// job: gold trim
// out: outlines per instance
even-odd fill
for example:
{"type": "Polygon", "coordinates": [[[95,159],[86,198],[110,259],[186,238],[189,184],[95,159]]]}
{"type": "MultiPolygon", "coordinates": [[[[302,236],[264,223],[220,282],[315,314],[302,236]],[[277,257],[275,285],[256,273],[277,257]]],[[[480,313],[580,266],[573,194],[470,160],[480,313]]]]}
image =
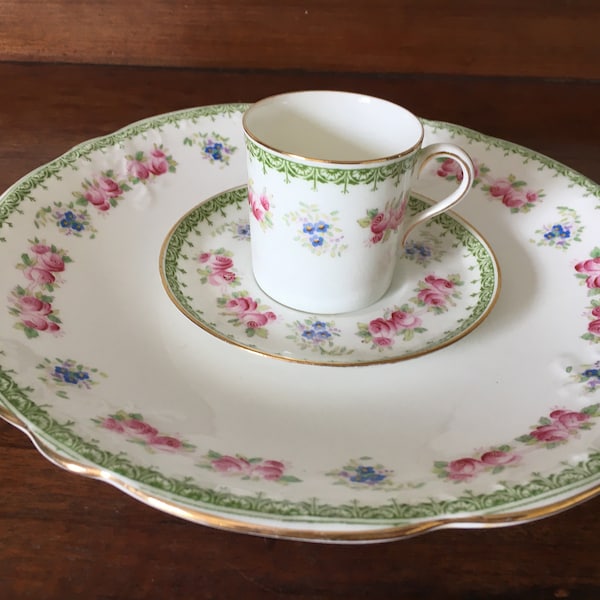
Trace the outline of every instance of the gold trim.
{"type": "Polygon", "coordinates": [[[66,470],[82,476],[103,481],[126,493],[133,498],[151,507],[166,513],[194,523],[228,531],[277,538],[293,539],[302,541],[351,543],[391,541],[411,537],[439,529],[452,528],[489,528],[520,524],[551,516],[591,499],[600,494],[600,483],[589,489],[568,498],[541,507],[505,513],[498,513],[468,517],[441,518],[405,525],[375,527],[367,530],[349,531],[334,531],[293,528],[259,524],[217,514],[183,505],[142,491],[126,480],[109,471],[81,463],[75,460],[66,458],[35,435],[27,425],[6,408],[0,406],[0,417],[27,434],[40,454],[49,461],[66,470]]]}
{"type": "Polygon", "coordinates": [[[424,126],[420,119],[409,110],[388,100],[366,94],[336,90],[322,89],[324,90],[307,90],[275,94],[264,98],[250,105],[248,109],[243,113],[242,120],[242,125],[244,132],[248,138],[266,150],[272,152],[289,159],[314,163],[319,163],[325,165],[339,165],[348,166],[371,165],[375,163],[381,163],[393,161],[407,156],[419,149],[423,143],[424,135],[424,126]],[[336,93],[367,98],[388,103],[402,109],[412,116],[418,122],[421,132],[418,141],[408,149],[398,153],[388,156],[371,159],[355,160],[342,160],[324,159],[305,156],[286,151],[266,143],[259,139],[259,137],[251,132],[246,120],[248,114],[256,107],[280,97],[296,95],[307,93],[321,93],[336,93]]]}
{"type": "MultiPolygon", "coordinates": [[[[280,355],[246,345],[236,340],[231,339],[197,319],[182,306],[171,290],[166,278],[164,266],[164,261],[168,244],[174,232],[185,219],[201,205],[221,194],[217,194],[197,205],[185,213],[171,228],[161,246],[159,257],[159,271],[162,284],[169,298],[180,312],[193,323],[214,337],[240,349],[265,357],[298,364],[326,367],[364,367],[395,363],[413,359],[429,354],[454,344],[472,332],[485,321],[493,309],[498,299],[502,285],[501,269],[496,255],[492,248],[483,235],[464,218],[450,209],[443,214],[449,215],[475,234],[486,248],[492,260],[497,275],[495,292],[486,309],[477,320],[469,327],[450,339],[431,347],[402,356],[383,358],[360,362],[353,361],[343,362],[326,362],[280,355]]],[[[410,194],[433,204],[433,200],[422,194],[412,193],[410,194]]],[[[240,185],[220,193],[222,194],[239,188],[240,185]]]]}

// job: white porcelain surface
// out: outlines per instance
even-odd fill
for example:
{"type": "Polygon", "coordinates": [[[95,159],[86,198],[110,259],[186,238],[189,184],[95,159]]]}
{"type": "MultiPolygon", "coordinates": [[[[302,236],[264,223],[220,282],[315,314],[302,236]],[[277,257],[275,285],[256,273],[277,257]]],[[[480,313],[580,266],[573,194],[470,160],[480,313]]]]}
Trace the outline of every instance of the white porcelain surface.
{"type": "MultiPolygon", "coordinates": [[[[82,145],[17,182],[0,200],[0,258],[2,262],[0,326],[0,414],[29,434],[47,458],[77,473],[101,478],[154,507],[200,523],[240,531],[304,539],[362,541],[396,538],[448,525],[475,526],[514,523],[551,514],[597,493],[600,488],[600,345],[600,191],[597,185],[562,165],[529,150],[452,125],[426,121],[426,142],[451,141],[467,147],[478,169],[474,188],[458,212],[490,242],[502,270],[502,291],[494,309],[479,327],[455,344],[414,359],[390,364],[341,369],[289,362],[249,352],[209,334],[183,315],[163,290],[158,265],[161,247],[175,223],[200,202],[246,182],[240,106],[224,105],[159,116],[82,145]]],[[[453,164],[441,162],[429,168],[416,191],[434,198],[456,185],[453,164]]]]}

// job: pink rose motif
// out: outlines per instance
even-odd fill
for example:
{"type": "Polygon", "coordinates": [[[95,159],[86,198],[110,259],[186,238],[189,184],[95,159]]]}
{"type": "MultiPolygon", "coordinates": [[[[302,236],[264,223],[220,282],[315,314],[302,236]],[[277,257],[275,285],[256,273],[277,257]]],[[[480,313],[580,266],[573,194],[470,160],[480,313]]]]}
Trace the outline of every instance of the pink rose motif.
{"type": "Polygon", "coordinates": [[[260,203],[262,207],[265,211],[269,211],[270,207],[270,203],[268,198],[265,193],[260,196],[260,203]]]}
{"type": "Polygon", "coordinates": [[[527,191],[526,194],[527,201],[530,203],[533,203],[537,201],[539,197],[538,193],[533,191],[527,191]]]}
{"type": "Polygon", "coordinates": [[[593,258],[583,261],[575,265],[575,270],[580,273],[587,274],[586,284],[588,288],[592,289],[595,288],[600,288],[600,257],[593,258]]]}
{"type": "Polygon", "coordinates": [[[386,336],[391,334],[392,336],[395,332],[395,327],[393,322],[380,317],[372,320],[369,324],[368,327],[369,332],[373,335],[381,335],[386,336]]]}
{"type": "Polygon", "coordinates": [[[109,196],[107,192],[102,189],[98,186],[91,187],[85,192],[84,197],[88,202],[94,206],[98,207],[103,206],[108,203],[109,196]]]}
{"type": "Polygon", "coordinates": [[[421,318],[413,314],[402,311],[395,311],[390,315],[390,319],[396,329],[413,329],[419,326],[422,322],[421,318]]]}
{"type": "Polygon", "coordinates": [[[569,438],[569,431],[561,424],[556,422],[551,424],[539,426],[533,430],[530,435],[541,442],[561,442],[569,438]]]}
{"type": "Polygon", "coordinates": [[[105,177],[101,177],[99,183],[99,187],[108,197],[113,198],[120,196],[123,192],[119,185],[116,181],[111,178],[105,177]]]}
{"type": "Polygon", "coordinates": [[[437,174],[442,177],[455,176],[458,181],[462,181],[463,175],[462,169],[458,163],[454,160],[450,158],[446,158],[440,165],[438,169],[437,174]]]}
{"type": "Polygon", "coordinates": [[[595,307],[594,307],[591,313],[592,315],[596,317],[600,317],[600,305],[595,307]]]}
{"type": "Polygon", "coordinates": [[[370,229],[372,233],[377,234],[384,232],[387,228],[390,221],[390,216],[382,212],[378,212],[372,219],[371,222],[370,229]]]}
{"type": "Polygon", "coordinates": [[[239,298],[233,298],[228,301],[226,307],[236,312],[241,313],[254,312],[257,310],[258,306],[257,302],[250,297],[243,297],[239,298]]]}
{"type": "Polygon", "coordinates": [[[581,424],[589,420],[589,415],[579,412],[564,410],[556,410],[550,413],[550,417],[561,425],[568,429],[578,429],[581,424]]]}
{"type": "Polygon", "coordinates": [[[134,418],[130,418],[122,421],[121,422],[123,428],[126,432],[136,436],[148,437],[153,438],[158,434],[158,430],[143,421],[134,418]]]}
{"type": "Polygon", "coordinates": [[[600,319],[596,319],[592,321],[591,321],[588,326],[588,331],[593,334],[596,335],[600,335],[600,319]]]}
{"type": "Polygon", "coordinates": [[[154,447],[161,450],[172,451],[177,451],[183,447],[183,443],[179,440],[173,437],[167,436],[156,435],[149,440],[149,443],[154,447]]]}
{"type": "Polygon", "coordinates": [[[106,417],[101,424],[102,427],[112,431],[114,431],[122,434],[125,430],[120,421],[112,417],[106,417]]]}
{"type": "Polygon", "coordinates": [[[267,315],[259,312],[249,312],[245,313],[240,317],[247,327],[251,329],[258,329],[264,326],[268,323],[269,319],[267,315]]]}
{"type": "Polygon", "coordinates": [[[223,285],[228,285],[236,280],[236,274],[231,271],[221,271],[219,270],[212,273],[208,276],[208,282],[212,285],[216,286],[223,285]]]}
{"type": "Polygon", "coordinates": [[[446,302],[446,295],[439,292],[430,288],[427,288],[420,291],[417,295],[418,299],[422,301],[425,304],[432,306],[444,306],[446,302]]]}
{"type": "Polygon", "coordinates": [[[56,279],[54,275],[48,270],[37,267],[28,267],[24,270],[24,274],[27,279],[35,283],[40,285],[44,285],[54,283],[56,279]]]}
{"type": "Polygon", "coordinates": [[[497,197],[501,197],[503,196],[512,189],[512,183],[507,179],[497,179],[490,185],[489,192],[492,196],[497,197]]]}
{"type": "Polygon", "coordinates": [[[384,233],[383,231],[375,234],[370,238],[370,242],[373,244],[379,243],[383,238],[384,237],[384,233]]]}
{"type": "Polygon", "coordinates": [[[406,210],[407,202],[403,201],[401,205],[397,210],[393,211],[390,217],[389,228],[393,230],[396,230],[402,222],[406,210]]]}
{"type": "Polygon", "coordinates": [[[32,314],[37,313],[38,315],[45,316],[52,312],[52,308],[50,303],[41,300],[35,297],[31,296],[22,296],[19,302],[23,313],[28,314],[32,314]]]}
{"type": "Polygon", "coordinates": [[[252,466],[249,461],[239,457],[227,456],[222,456],[210,462],[215,471],[238,474],[248,474],[252,471],[252,466]]]}
{"type": "Polygon", "coordinates": [[[148,170],[155,175],[161,175],[167,172],[169,167],[168,162],[164,154],[160,151],[155,150],[151,153],[151,157],[150,162],[148,166],[148,170]],[[159,155],[156,154],[159,153],[159,155]]]}
{"type": "Polygon", "coordinates": [[[50,328],[51,324],[47,319],[41,316],[34,314],[30,314],[23,318],[22,321],[23,325],[28,328],[38,330],[38,331],[55,330],[50,328]]]}
{"type": "Polygon", "coordinates": [[[517,463],[521,458],[518,454],[497,450],[490,450],[481,455],[480,459],[485,465],[496,466],[503,466],[517,463]]]}
{"type": "Polygon", "coordinates": [[[283,475],[285,470],[285,466],[282,462],[274,460],[265,460],[253,468],[253,474],[259,474],[263,479],[271,481],[278,481],[283,475]]]}
{"type": "Polygon", "coordinates": [[[213,268],[220,271],[222,270],[224,271],[230,269],[233,265],[233,261],[231,258],[221,255],[216,255],[213,259],[212,264],[213,268]]]}
{"type": "Polygon", "coordinates": [[[264,213],[259,204],[252,204],[251,207],[253,215],[257,221],[261,221],[264,217],[264,213]]]}
{"type": "Polygon", "coordinates": [[[49,252],[43,254],[39,256],[39,262],[46,270],[54,272],[62,272],[65,268],[65,264],[63,258],[59,255],[55,253],[49,252]]]}
{"type": "Polygon", "coordinates": [[[454,287],[454,283],[444,278],[438,278],[433,275],[429,275],[425,277],[425,282],[434,287],[438,291],[445,294],[449,294],[454,287]]]}
{"type": "Polygon", "coordinates": [[[131,160],[128,164],[127,170],[132,177],[142,180],[148,179],[150,175],[150,170],[145,164],[138,160],[131,160]]]}
{"type": "Polygon", "coordinates": [[[448,478],[455,481],[467,481],[471,479],[479,473],[484,468],[484,464],[479,460],[472,458],[462,458],[449,462],[446,466],[446,470],[448,478]]]}
{"type": "Polygon", "coordinates": [[[39,255],[44,254],[50,251],[51,247],[47,245],[41,244],[33,244],[30,249],[33,253],[39,255]]]}
{"type": "Polygon", "coordinates": [[[204,252],[200,254],[198,258],[199,262],[204,263],[208,262],[210,260],[211,256],[211,254],[207,252],[204,252]]]}
{"type": "Polygon", "coordinates": [[[504,205],[510,208],[519,208],[523,206],[528,203],[527,194],[521,191],[515,189],[511,189],[504,194],[502,201],[504,205]]]}

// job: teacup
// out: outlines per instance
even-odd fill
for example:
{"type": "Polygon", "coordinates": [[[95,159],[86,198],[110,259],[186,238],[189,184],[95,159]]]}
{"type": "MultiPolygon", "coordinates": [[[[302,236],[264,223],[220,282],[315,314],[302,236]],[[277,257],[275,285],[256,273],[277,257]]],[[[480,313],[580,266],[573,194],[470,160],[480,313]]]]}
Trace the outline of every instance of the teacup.
{"type": "Polygon", "coordinates": [[[361,309],[379,300],[389,288],[394,274],[399,247],[417,225],[455,206],[468,192],[474,178],[473,163],[466,152],[454,144],[433,144],[422,148],[424,130],[421,121],[408,110],[386,100],[354,93],[331,91],[301,91],[272,96],[256,102],[244,113],[243,122],[247,152],[252,266],[257,285],[271,298],[294,309],[317,314],[343,313],[361,309]],[[425,164],[439,157],[453,158],[462,168],[463,178],[452,193],[416,215],[408,217],[406,211],[413,174],[418,175],[425,164]]]}

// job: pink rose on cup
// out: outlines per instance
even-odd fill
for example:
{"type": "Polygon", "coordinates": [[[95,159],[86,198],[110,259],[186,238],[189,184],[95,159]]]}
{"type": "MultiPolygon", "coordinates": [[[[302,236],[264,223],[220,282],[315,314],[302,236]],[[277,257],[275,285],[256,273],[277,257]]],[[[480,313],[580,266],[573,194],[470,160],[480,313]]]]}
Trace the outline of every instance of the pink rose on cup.
{"type": "Polygon", "coordinates": [[[124,433],[125,429],[124,428],[119,420],[112,417],[107,417],[101,422],[101,426],[106,429],[120,433],[124,433]]]}
{"type": "Polygon", "coordinates": [[[467,481],[471,479],[484,469],[484,464],[480,461],[476,459],[467,457],[451,461],[446,466],[446,471],[448,479],[455,481],[467,481]]]}
{"type": "Polygon", "coordinates": [[[588,324],[588,331],[593,334],[595,335],[599,335],[600,337],[600,319],[595,319],[588,324]]]}
{"type": "Polygon", "coordinates": [[[39,255],[44,254],[50,251],[51,247],[47,245],[37,243],[39,244],[33,244],[30,248],[33,253],[39,255]]]}
{"type": "Polygon", "coordinates": [[[550,418],[559,423],[567,429],[578,429],[582,423],[584,423],[590,419],[589,415],[580,412],[565,410],[555,410],[550,413],[550,418]]]}
{"type": "Polygon", "coordinates": [[[23,314],[35,314],[39,316],[46,316],[52,312],[51,304],[33,296],[24,296],[20,298],[19,304],[23,314]]]}
{"type": "Polygon", "coordinates": [[[38,264],[42,268],[48,271],[55,272],[62,272],[65,268],[65,264],[63,258],[59,254],[51,252],[47,252],[39,255],[38,260],[38,264]]]}
{"type": "Polygon", "coordinates": [[[370,228],[371,232],[375,234],[383,233],[387,229],[390,222],[390,215],[383,212],[379,212],[372,218],[370,228]]]}

